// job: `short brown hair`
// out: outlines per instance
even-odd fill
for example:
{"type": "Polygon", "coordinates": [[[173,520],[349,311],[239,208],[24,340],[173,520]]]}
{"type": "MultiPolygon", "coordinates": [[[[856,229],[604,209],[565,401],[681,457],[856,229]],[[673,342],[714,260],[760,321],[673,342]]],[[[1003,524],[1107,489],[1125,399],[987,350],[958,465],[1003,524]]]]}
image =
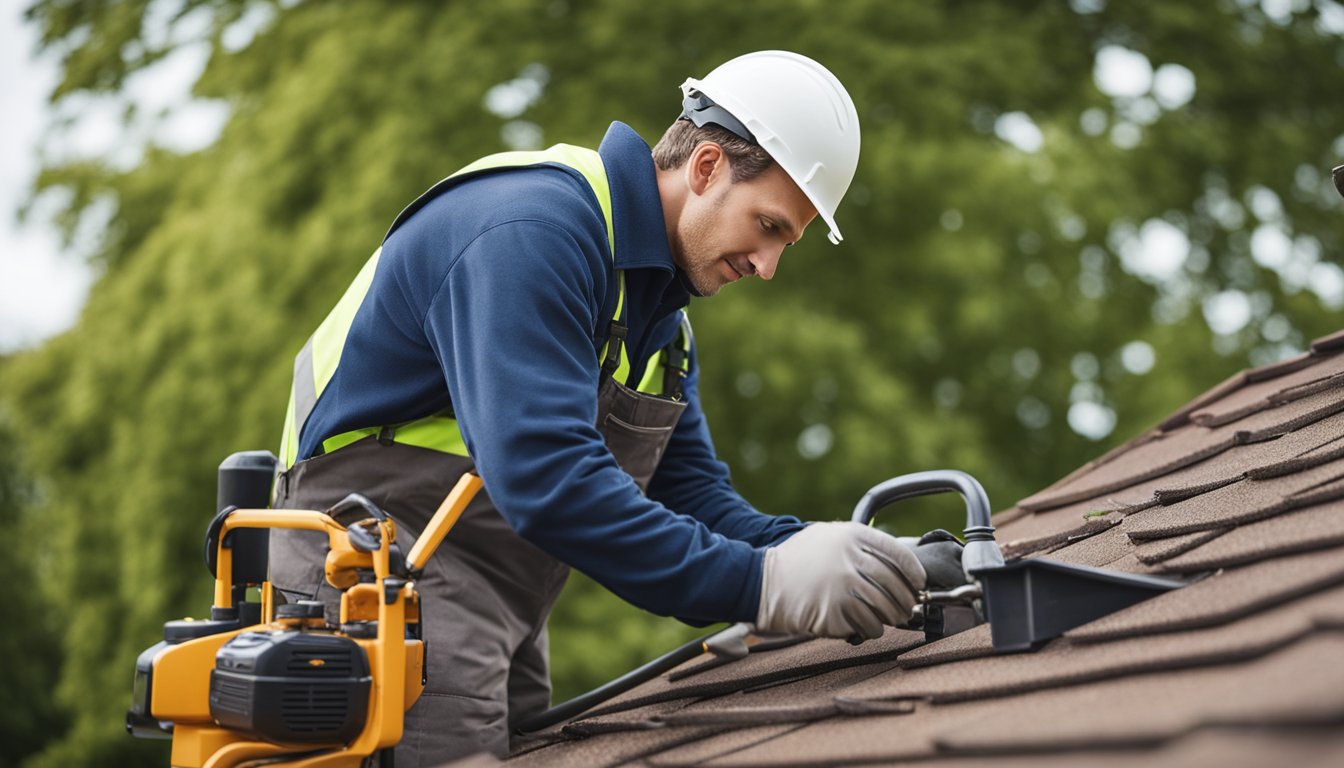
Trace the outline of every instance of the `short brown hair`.
{"type": "Polygon", "coordinates": [[[729,160],[733,182],[748,181],[769,169],[776,161],[759,146],[750,142],[717,125],[710,124],[697,128],[690,120],[678,119],[668,129],[652,150],[653,160],[660,170],[669,170],[681,167],[702,142],[712,142],[721,147],[729,160]]]}

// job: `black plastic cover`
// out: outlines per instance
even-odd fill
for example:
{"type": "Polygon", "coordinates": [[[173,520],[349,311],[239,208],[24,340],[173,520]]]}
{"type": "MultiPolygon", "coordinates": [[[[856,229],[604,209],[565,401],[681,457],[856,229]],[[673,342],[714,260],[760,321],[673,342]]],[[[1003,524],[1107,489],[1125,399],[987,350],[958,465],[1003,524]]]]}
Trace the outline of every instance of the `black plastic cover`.
{"type": "Polygon", "coordinates": [[[1182,582],[1037,558],[1013,561],[1000,567],[978,570],[971,574],[979,579],[983,593],[983,603],[991,629],[994,650],[998,653],[1029,650],[1072,629],[1162,593],[1184,586],[1182,582]]]}
{"type": "Polygon", "coordinates": [[[346,743],[358,736],[364,726],[372,680],[365,651],[351,639],[329,634],[292,631],[245,632],[225,643],[216,656],[216,666],[211,675],[209,702],[212,716],[218,724],[274,741],[306,743],[346,743]]]}
{"type": "MultiPolygon", "coordinates": [[[[218,468],[217,513],[229,507],[249,509],[264,509],[270,506],[271,492],[278,461],[271,451],[239,451],[226,458],[218,468]]],[[[233,548],[233,580],[235,584],[261,584],[267,577],[269,531],[264,528],[233,531],[226,545],[233,548]]]]}
{"type": "Polygon", "coordinates": [[[385,521],[389,518],[383,510],[366,497],[358,493],[351,493],[324,512],[347,529],[362,520],[371,518],[380,522],[385,521]]]}
{"type": "Polygon", "coordinates": [[[340,631],[347,636],[352,638],[367,639],[372,639],[377,637],[377,633],[378,625],[376,621],[356,621],[345,623],[340,625],[340,631]]]}
{"type": "Polygon", "coordinates": [[[153,660],[168,647],[168,642],[160,642],[141,652],[136,662],[131,705],[126,714],[126,728],[128,733],[138,738],[157,739],[171,739],[172,729],[171,723],[163,723],[152,716],[153,660]]]}

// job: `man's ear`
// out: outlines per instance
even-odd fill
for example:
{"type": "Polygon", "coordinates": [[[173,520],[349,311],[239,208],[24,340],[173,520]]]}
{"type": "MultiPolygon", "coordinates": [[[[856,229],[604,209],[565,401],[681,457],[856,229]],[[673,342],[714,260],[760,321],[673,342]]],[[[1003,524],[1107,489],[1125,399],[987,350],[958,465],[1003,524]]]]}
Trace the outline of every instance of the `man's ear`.
{"type": "Polygon", "coordinates": [[[695,195],[702,195],[711,187],[721,181],[726,181],[730,175],[730,166],[728,158],[721,147],[713,142],[706,141],[699,144],[693,151],[686,164],[686,174],[688,187],[695,195]]]}

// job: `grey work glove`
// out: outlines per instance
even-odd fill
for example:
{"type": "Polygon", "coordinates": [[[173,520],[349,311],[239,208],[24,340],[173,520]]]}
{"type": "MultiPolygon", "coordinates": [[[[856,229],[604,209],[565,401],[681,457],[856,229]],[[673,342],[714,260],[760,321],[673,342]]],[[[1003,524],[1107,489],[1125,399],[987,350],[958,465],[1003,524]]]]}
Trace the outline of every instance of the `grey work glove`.
{"type": "Polygon", "coordinates": [[[963,545],[955,536],[943,529],[936,529],[918,537],[897,537],[899,542],[912,549],[926,573],[926,587],[931,590],[950,590],[968,583],[962,564],[963,545]]]}
{"type": "Polygon", "coordinates": [[[906,623],[916,602],[916,592],[924,587],[925,572],[911,550],[886,533],[855,522],[812,523],[781,544],[766,551],[756,628],[760,631],[845,638],[856,636],[868,639],[880,637],[886,626],[896,626],[906,623]]]}

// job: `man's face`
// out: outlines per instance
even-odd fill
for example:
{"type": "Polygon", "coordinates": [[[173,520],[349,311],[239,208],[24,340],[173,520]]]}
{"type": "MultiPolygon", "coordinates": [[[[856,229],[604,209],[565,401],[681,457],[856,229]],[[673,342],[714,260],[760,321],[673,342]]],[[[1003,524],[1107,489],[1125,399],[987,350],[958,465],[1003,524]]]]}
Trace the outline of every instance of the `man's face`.
{"type": "Polygon", "coordinates": [[[719,171],[702,177],[703,187],[697,190],[694,181],[671,245],[675,262],[687,275],[696,292],[704,296],[714,296],[723,285],[754,274],[768,280],[773,277],[783,249],[800,238],[804,229],[817,214],[812,204],[782,169],[775,165],[751,180],[734,183],[725,158],[719,171]]]}

